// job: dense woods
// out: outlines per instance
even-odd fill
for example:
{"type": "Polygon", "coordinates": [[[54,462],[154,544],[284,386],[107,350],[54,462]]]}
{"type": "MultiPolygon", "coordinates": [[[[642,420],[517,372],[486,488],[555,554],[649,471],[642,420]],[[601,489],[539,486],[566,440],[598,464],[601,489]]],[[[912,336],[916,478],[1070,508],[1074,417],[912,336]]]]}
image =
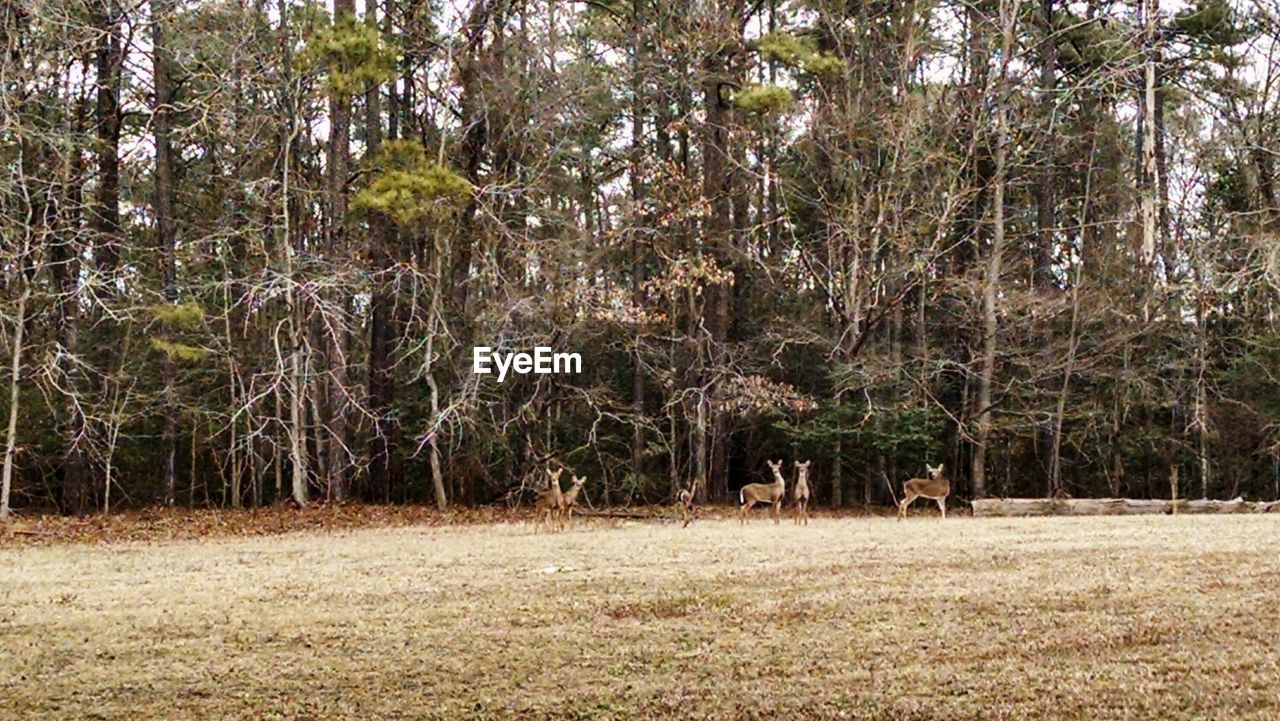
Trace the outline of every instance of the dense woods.
{"type": "Polygon", "coordinates": [[[889,486],[944,461],[961,499],[997,495],[1277,499],[1280,487],[1280,13],[1273,4],[1242,1],[877,0],[460,0],[456,2],[247,0],[17,0],[0,4],[0,316],[5,448],[1,510],[47,507],[73,514],[150,504],[241,506],[326,500],[435,504],[529,503],[551,458],[588,477],[583,499],[593,505],[669,501],[690,485],[704,501],[727,501],[743,483],[767,480],[766,458],[812,459],[811,486],[817,506],[890,502],[889,486]],[[472,373],[472,347],[581,353],[582,374],[492,376],[472,373]]]}

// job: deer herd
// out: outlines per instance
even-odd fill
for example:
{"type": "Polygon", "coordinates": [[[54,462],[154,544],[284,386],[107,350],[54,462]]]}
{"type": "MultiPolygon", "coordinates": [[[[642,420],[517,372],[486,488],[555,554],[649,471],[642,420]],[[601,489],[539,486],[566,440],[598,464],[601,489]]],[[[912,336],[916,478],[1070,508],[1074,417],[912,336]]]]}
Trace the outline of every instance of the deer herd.
{"type": "MultiPolygon", "coordinates": [[[[570,489],[562,492],[560,478],[564,469],[547,467],[548,487],[539,493],[536,503],[539,525],[551,530],[555,528],[563,530],[567,522],[572,522],[572,513],[586,478],[573,475],[570,489]]],[[[738,520],[744,525],[751,509],[756,505],[769,504],[775,524],[780,523],[782,509],[786,496],[787,485],[781,461],[768,460],[767,464],[775,481],[771,483],[750,483],[740,488],[738,520]]],[[[908,508],[916,498],[936,500],[943,520],[946,516],[945,500],[952,489],[942,464],[936,467],[926,464],[927,478],[912,478],[902,484],[903,497],[897,504],[899,520],[906,517],[908,508]]],[[[808,506],[811,499],[811,492],[808,480],[810,461],[794,461],[796,479],[792,491],[792,503],[795,510],[794,520],[798,524],[809,524],[808,506]]],[[[696,516],[696,486],[690,486],[677,493],[677,502],[686,528],[696,516]]]]}

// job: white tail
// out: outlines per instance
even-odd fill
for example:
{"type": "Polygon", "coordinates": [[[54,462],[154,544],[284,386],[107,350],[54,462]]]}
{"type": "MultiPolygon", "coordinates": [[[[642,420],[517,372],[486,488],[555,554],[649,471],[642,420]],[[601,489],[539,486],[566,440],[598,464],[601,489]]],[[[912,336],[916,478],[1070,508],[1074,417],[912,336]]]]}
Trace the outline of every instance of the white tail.
{"type": "Polygon", "coordinates": [[[693,519],[696,514],[695,503],[695,494],[696,482],[688,488],[681,490],[678,495],[678,500],[680,504],[683,521],[683,527],[687,527],[693,519]]]}
{"type": "Polygon", "coordinates": [[[748,484],[740,490],[740,499],[741,505],[739,517],[740,523],[746,523],[746,513],[757,503],[770,503],[773,507],[775,524],[780,522],[781,505],[785,496],[785,481],[781,473],[781,461],[766,461],[776,480],[772,484],[756,483],[748,484]]]}
{"type": "Polygon", "coordinates": [[[545,525],[547,529],[551,531],[553,520],[559,525],[564,495],[559,487],[559,479],[564,469],[552,469],[548,466],[548,488],[540,493],[536,503],[536,508],[540,517],[539,522],[545,525]]]}
{"type": "Polygon", "coordinates": [[[922,497],[935,500],[940,508],[942,518],[945,519],[946,513],[945,501],[950,491],[950,483],[944,474],[944,464],[935,468],[930,466],[926,463],[929,479],[917,478],[906,481],[903,485],[904,497],[900,503],[898,516],[900,520],[906,516],[908,506],[918,497],[922,497]]]}
{"type": "Polygon", "coordinates": [[[796,523],[808,524],[808,515],[807,508],[811,495],[808,483],[808,474],[811,461],[800,462],[795,460],[794,464],[797,470],[797,478],[796,485],[793,491],[793,496],[796,506],[796,523]]]}

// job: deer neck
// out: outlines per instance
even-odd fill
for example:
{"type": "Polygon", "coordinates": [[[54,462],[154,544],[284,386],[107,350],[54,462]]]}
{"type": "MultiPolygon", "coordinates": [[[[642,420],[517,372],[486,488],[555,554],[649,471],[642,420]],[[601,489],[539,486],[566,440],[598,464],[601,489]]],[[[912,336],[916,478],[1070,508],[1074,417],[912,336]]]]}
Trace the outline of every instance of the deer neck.
{"type": "Polygon", "coordinates": [[[775,477],[775,481],[772,485],[781,490],[785,490],[785,480],[778,470],[771,469],[775,477]]]}

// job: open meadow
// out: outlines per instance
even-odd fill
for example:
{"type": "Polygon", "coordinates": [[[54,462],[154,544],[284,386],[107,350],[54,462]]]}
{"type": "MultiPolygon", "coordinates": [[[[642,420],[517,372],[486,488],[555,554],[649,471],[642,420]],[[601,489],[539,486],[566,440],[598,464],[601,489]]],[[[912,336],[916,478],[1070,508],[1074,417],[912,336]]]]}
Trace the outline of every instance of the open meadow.
{"type": "Polygon", "coordinates": [[[729,520],[702,520],[683,530],[678,523],[596,521],[559,534],[534,534],[529,524],[391,528],[200,540],[0,547],[0,717],[18,719],[381,719],[1274,719],[1280,717],[1280,518],[1270,516],[987,519],[816,519],[807,527],[766,522],[761,514],[746,529],[729,520]]]}

